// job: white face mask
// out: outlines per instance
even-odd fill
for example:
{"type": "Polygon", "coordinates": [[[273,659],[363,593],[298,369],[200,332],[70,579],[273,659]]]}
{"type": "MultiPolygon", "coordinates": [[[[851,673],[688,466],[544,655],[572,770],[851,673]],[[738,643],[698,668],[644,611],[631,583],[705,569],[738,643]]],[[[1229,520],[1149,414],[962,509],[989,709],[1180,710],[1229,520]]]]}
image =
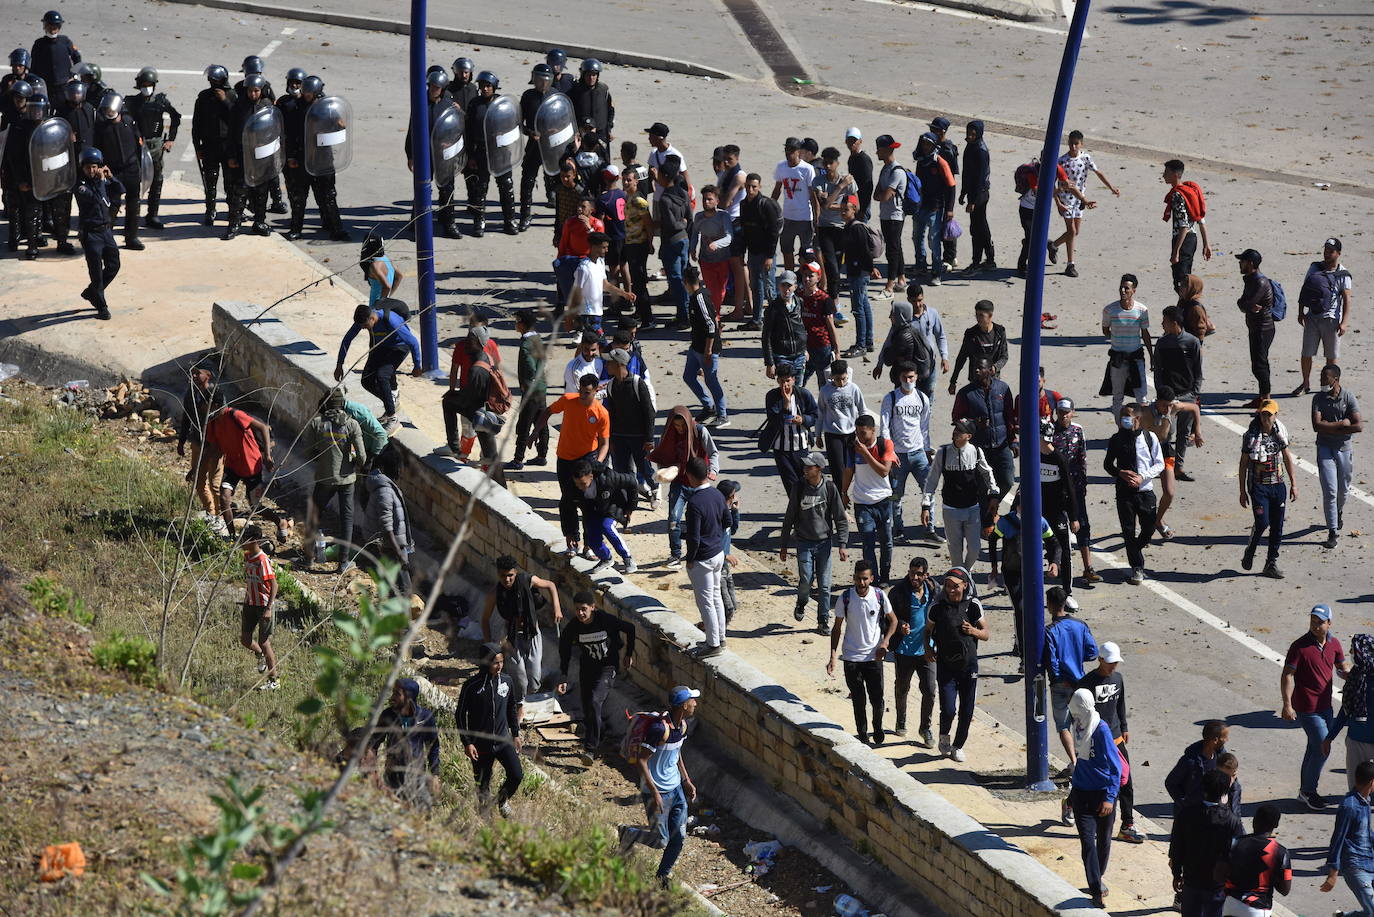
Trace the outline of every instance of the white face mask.
{"type": "Polygon", "coordinates": [[[1119,422],[1122,429],[1126,431],[1134,431],[1134,419],[1130,417],[1122,417],[1119,422]]]}
{"type": "Polygon", "coordinates": [[[289,87],[288,90],[289,95],[299,98],[302,93],[302,89],[298,86],[293,87],[289,87]]]}
{"type": "Polygon", "coordinates": [[[1321,393],[1326,394],[1330,394],[1332,391],[1332,385],[1321,385],[1320,388],[1321,393]]]}
{"type": "Polygon", "coordinates": [[[146,97],[151,96],[154,91],[154,87],[150,85],[146,85],[139,87],[139,94],[146,97]]]}
{"type": "Polygon", "coordinates": [[[914,390],[914,382],[906,380],[901,380],[899,384],[902,391],[909,394],[914,390]]]}

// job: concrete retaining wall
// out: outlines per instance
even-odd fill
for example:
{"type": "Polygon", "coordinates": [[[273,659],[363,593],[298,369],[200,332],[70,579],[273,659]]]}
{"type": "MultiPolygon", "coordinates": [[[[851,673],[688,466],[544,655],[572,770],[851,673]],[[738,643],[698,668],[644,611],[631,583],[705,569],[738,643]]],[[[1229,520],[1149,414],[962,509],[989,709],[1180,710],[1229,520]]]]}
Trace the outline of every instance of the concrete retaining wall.
{"type": "MultiPolygon", "coordinates": [[[[680,682],[702,688],[698,717],[704,736],[742,768],[770,784],[861,851],[865,851],[940,910],[958,917],[1048,917],[1054,914],[1105,917],[1086,897],[1016,846],[1004,840],[856,740],[846,730],[730,652],[706,661],[691,659],[673,645],[697,642],[702,636],[698,629],[635,586],[621,581],[604,593],[603,608],[636,624],[645,645],[635,656],[634,680],[661,693],[680,682]]],[[[417,521],[437,540],[449,540],[466,517],[471,525],[462,560],[486,566],[498,554],[509,553],[533,571],[581,589],[591,584],[549,547],[562,539],[558,529],[504,489],[486,486],[479,471],[430,454],[435,446],[415,430],[402,430],[394,437],[404,457],[401,484],[417,521]],[[473,499],[480,484],[484,496],[473,499]]],[[[332,377],[333,357],[277,321],[248,326],[260,309],[241,303],[216,303],[211,324],[227,378],[237,378],[243,391],[256,389],[273,422],[297,429],[313,414],[332,377]]],[[[911,912],[930,914],[928,906],[911,912]]]]}

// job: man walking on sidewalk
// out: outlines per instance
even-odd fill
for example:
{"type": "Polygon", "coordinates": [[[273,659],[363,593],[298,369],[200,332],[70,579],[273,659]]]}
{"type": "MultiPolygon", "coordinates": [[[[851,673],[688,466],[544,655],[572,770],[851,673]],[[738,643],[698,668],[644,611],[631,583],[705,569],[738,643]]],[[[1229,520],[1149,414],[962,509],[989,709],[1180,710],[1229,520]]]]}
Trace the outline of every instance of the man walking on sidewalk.
{"type": "Polygon", "coordinates": [[[1152,482],[1164,471],[1164,461],[1158,438],[1152,433],[1138,428],[1136,416],[1139,406],[1135,404],[1124,405],[1119,421],[1120,428],[1109,440],[1103,467],[1115,481],[1115,499],[1131,574],[1128,581],[1133,585],[1140,585],[1145,579],[1143,550],[1153,535],[1156,523],[1157,504],[1152,482]]]}
{"type": "Polygon", "coordinates": [[[1306,747],[1301,766],[1298,798],[1315,811],[1324,811],[1326,804],[1318,792],[1318,784],[1328,755],[1322,750],[1333,725],[1333,682],[1337,671],[1343,679],[1351,672],[1340,642],[1330,635],[1332,613],[1329,605],[1317,604],[1311,608],[1308,631],[1289,646],[1280,681],[1282,719],[1299,722],[1306,735],[1306,747]]]}
{"type": "Polygon", "coordinates": [[[1118,754],[1109,728],[1096,711],[1092,695],[1087,689],[1077,689],[1070,699],[1068,707],[1072,722],[1072,738],[1077,752],[1068,803],[1075,816],[1088,888],[1095,906],[1104,908],[1108,890],[1103,877],[1109,861],[1116,804],[1123,777],[1123,762],[1118,754]]]}
{"type": "Polygon", "coordinates": [[[839,488],[824,472],[827,459],[819,452],[812,451],[802,458],[802,480],[792,489],[782,525],[779,559],[786,563],[789,542],[793,533],[797,536],[797,560],[798,582],[794,619],[799,622],[805,620],[805,609],[814,582],[816,589],[818,634],[830,633],[831,591],[831,549],[837,548],[840,562],[847,562],[846,542],[850,531],[839,488]]]}
{"type": "Polygon", "coordinates": [[[1344,387],[1341,380],[1342,373],[1339,365],[1327,364],[1320,373],[1321,391],[1312,398],[1312,426],[1316,433],[1317,461],[1327,533],[1325,548],[1334,549],[1338,542],[1338,533],[1343,527],[1343,510],[1353,473],[1352,434],[1362,432],[1362,419],[1356,397],[1344,387]]]}
{"type": "Polygon", "coordinates": [[[836,608],[835,621],[830,638],[830,657],[826,667],[827,676],[834,677],[837,656],[843,660],[844,675],[854,709],[857,738],[866,745],[880,746],[884,740],[883,720],[884,706],[883,673],[882,664],[896,629],[897,621],[887,596],[874,585],[873,563],[865,559],[855,563],[852,587],[844,592],[836,608]],[[869,719],[866,704],[872,707],[873,733],[868,732],[869,719]]]}

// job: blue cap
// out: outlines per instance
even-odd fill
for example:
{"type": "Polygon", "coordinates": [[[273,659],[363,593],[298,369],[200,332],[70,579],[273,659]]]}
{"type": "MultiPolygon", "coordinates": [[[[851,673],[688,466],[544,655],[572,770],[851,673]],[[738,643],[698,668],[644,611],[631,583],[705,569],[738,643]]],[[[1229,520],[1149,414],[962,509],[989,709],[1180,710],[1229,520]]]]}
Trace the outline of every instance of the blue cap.
{"type": "Polygon", "coordinates": [[[1332,612],[1328,604],[1321,603],[1313,606],[1310,612],[1311,616],[1316,617],[1323,621],[1330,621],[1332,617],[1332,612]]]}
{"type": "Polygon", "coordinates": [[[684,686],[680,685],[673,688],[669,696],[669,700],[670,706],[675,707],[680,706],[689,700],[700,697],[700,691],[684,686]]]}

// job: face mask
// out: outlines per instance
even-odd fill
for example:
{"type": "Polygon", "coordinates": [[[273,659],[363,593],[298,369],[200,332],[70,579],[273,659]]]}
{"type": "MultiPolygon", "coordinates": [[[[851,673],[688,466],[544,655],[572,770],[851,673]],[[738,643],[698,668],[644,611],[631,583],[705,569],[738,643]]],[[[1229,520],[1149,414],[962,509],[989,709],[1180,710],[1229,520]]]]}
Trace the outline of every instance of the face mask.
{"type": "Polygon", "coordinates": [[[1320,388],[1321,393],[1326,394],[1330,394],[1332,390],[1332,386],[1328,385],[1321,385],[1320,388]]]}
{"type": "Polygon", "coordinates": [[[287,90],[291,96],[299,98],[302,91],[300,87],[292,87],[287,90]]]}
{"type": "Polygon", "coordinates": [[[1133,418],[1122,417],[1119,422],[1122,429],[1126,431],[1134,431],[1134,423],[1133,418]]]}
{"type": "Polygon", "coordinates": [[[903,380],[900,383],[901,390],[905,393],[911,393],[914,389],[914,382],[903,380]]]}
{"type": "Polygon", "coordinates": [[[139,87],[139,94],[145,97],[150,97],[153,93],[155,87],[148,85],[139,87]]]}

